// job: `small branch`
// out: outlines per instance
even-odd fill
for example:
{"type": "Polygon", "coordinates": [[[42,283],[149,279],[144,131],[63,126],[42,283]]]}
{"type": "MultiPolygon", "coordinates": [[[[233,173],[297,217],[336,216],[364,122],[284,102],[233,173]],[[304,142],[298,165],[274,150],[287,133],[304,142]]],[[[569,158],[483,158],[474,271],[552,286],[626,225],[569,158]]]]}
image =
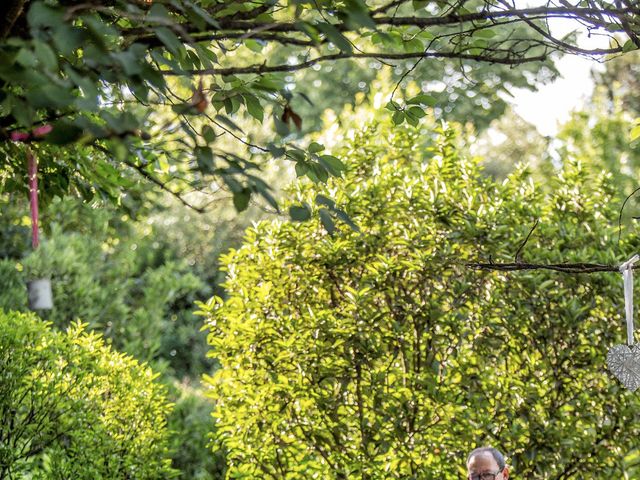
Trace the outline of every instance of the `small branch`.
{"type": "MultiPolygon", "coordinates": [[[[584,263],[570,263],[550,264],[514,263],[487,263],[469,262],[464,265],[475,269],[493,271],[505,271],[507,272],[525,270],[550,270],[565,273],[587,273],[610,272],[619,272],[619,266],[611,265],[584,263]]],[[[632,267],[639,270],[640,265],[632,267]]]]}
{"type": "Polygon", "coordinates": [[[169,187],[166,183],[160,180],[145,170],[143,166],[134,163],[127,160],[126,159],[123,163],[134,169],[141,175],[145,178],[158,186],[162,190],[168,193],[178,200],[186,207],[193,210],[198,213],[204,213],[205,210],[190,203],[184,199],[180,193],[175,191],[169,187]]]}
{"type": "Polygon", "coordinates": [[[618,221],[618,244],[620,243],[621,235],[622,221],[622,217],[624,209],[627,203],[636,193],[640,191],[640,187],[637,187],[631,194],[626,197],[620,209],[618,221]]]}
{"type": "Polygon", "coordinates": [[[520,260],[520,254],[522,250],[525,246],[530,238],[533,232],[537,226],[539,222],[539,219],[537,219],[528,234],[524,241],[520,246],[516,252],[515,257],[515,262],[517,263],[521,263],[520,260]]]}

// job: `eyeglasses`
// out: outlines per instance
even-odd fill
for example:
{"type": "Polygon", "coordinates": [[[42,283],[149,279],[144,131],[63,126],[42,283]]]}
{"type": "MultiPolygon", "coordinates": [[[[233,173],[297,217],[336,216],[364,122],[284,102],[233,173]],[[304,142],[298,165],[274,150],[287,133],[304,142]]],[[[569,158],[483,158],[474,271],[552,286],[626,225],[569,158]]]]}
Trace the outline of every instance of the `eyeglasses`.
{"type": "Polygon", "coordinates": [[[502,470],[500,470],[496,472],[487,472],[476,474],[469,474],[468,479],[469,480],[495,480],[497,476],[501,473],[502,473],[502,470]]]}

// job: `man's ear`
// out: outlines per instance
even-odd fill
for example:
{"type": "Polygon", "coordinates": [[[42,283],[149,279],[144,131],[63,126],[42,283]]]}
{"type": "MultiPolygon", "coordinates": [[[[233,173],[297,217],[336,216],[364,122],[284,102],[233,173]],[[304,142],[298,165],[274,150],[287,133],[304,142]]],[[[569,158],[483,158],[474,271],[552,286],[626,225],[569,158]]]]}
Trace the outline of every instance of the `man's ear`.
{"type": "Polygon", "coordinates": [[[505,468],[503,470],[503,476],[504,480],[507,480],[509,477],[509,469],[506,465],[505,468]]]}

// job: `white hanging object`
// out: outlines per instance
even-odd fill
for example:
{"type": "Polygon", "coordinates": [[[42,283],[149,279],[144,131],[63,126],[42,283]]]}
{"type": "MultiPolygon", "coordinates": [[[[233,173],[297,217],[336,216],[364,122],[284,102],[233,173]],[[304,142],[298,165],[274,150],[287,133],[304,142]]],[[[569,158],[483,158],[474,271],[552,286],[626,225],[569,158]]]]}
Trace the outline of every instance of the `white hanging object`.
{"type": "Polygon", "coordinates": [[[634,330],[633,309],[633,266],[640,258],[637,254],[619,267],[623,275],[625,302],[625,308],[627,331],[627,345],[616,345],[611,348],[607,355],[607,364],[609,369],[618,380],[628,389],[633,392],[640,387],[640,345],[635,345],[633,335],[634,330]]]}
{"type": "Polygon", "coordinates": [[[27,282],[28,300],[29,308],[32,310],[49,310],[53,309],[53,300],[51,282],[49,279],[38,279],[27,282]]]}

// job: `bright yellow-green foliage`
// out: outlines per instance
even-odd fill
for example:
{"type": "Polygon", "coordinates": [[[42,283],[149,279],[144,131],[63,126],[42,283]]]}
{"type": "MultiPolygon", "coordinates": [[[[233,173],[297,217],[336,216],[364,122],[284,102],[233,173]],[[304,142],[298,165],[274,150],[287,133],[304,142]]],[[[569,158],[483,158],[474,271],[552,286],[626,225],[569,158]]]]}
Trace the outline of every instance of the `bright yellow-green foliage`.
{"type": "Polygon", "coordinates": [[[333,197],[360,227],[359,233],[341,224],[332,236],[315,223],[263,222],[247,232],[244,246],[226,256],[228,299],[215,298],[201,308],[208,317],[209,342],[222,367],[207,380],[215,401],[216,443],[228,452],[228,478],[361,480],[462,478],[465,455],[474,447],[489,443],[505,451],[518,479],[619,479],[628,474],[640,430],[640,402],[607,373],[604,360],[609,346],[624,342],[621,276],[617,274],[571,275],[552,272],[484,273],[465,267],[467,260],[511,260],[537,218],[540,224],[522,252],[522,259],[537,262],[585,261],[597,263],[618,263],[639,246],[616,242],[614,225],[617,212],[606,178],[588,173],[579,164],[570,164],[544,189],[537,189],[522,171],[500,185],[483,177],[475,163],[459,156],[451,131],[431,132],[380,127],[366,130],[343,149],[349,169],[344,178],[322,186],[308,184],[298,187],[296,201],[327,203],[319,194],[333,197]]]}
{"type": "Polygon", "coordinates": [[[74,324],[65,333],[52,330],[49,325],[33,315],[0,311],[0,479],[36,478],[41,479],[160,479],[174,477],[168,461],[166,418],[170,408],[165,396],[165,388],[156,381],[156,374],[130,357],[114,351],[97,335],[85,332],[82,324],[74,324]]]}

